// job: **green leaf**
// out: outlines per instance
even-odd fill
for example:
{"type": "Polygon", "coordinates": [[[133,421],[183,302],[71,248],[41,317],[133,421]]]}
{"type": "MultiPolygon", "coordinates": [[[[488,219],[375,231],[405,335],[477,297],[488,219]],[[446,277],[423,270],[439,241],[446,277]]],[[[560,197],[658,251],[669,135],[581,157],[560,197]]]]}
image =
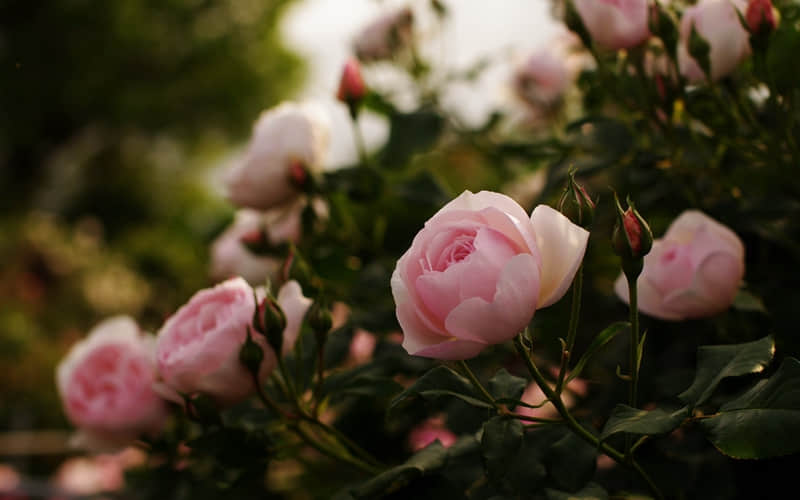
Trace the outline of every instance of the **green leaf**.
{"type": "Polygon", "coordinates": [[[599,485],[595,483],[591,483],[579,491],[572,493],[547,488],[545,491],[547,500],[607,500],[609,497],[607,492],[599,485]]]}
{"type": "Polygon", "coordinates": [[[597,452],[596,448],[591,445],[572,432],[568,432],[558,441],[549,447],[546,462],[549,473],[559,488],[571,491],[576,491],[583,487],[591,480],[595,473],[597,452]]]}
{"type": "Polygon", "coordinates": [[[689,414],[688,406],[673,410],[656,409],[649,411],[634,408],[619,403],[612,412],[601,434],[601,441],[612,435],[621,432],[640,435],[652,435],[668,433],[678,427],[689,414]]]}
{"type": "Polygon", "coordinates": [[[488,390],[496,399],[511,400],[519,400],[527,384],[527,380],[523,378],[512,375],[505,369],[500,369],[488,382],[488,390]]]}
{"type": "Polygon", "coordinates": [[[585,352],[580,358],[566,379],[566,383],[579,376],[592,356],[594,355],[620,333],[630,326],[630,322],[617,322],[610,325],[598,334],[593,340],[585,352]]]}
{"type": "Polygon", "coordinates": [[[775,350],[774,340],[770,335],[759,340],[740,344],[711,346],[702,346],[698,348],[697,362],[698,366],[695,378],[691,386],[677,397],[693,408],[705,402],[724,378],[756,373],[763,371],[773,358],[775,350]]]}
{"type": "Polygon", "coordinates": [[[389,407],[390,411],[406,400],[417,396],[427,400],[445,396],[455,397],[473,406],[484,408],[494,408],[492,404],[480,398],[475,392],[469,380],[444,365],[439,365],[421,376],[413,385],[402,392],[391,402],[389,407]]]}
{"type": "Polygon", "coordinates": [[[402,166],[409,160],[412,155],[430,148],[438,139],[444,127],[444,120],[439,114],[428,111],[418,111],[410,113],[396,113],[390,116],[390,124],[391,128],[388,141],[383,151],[383,163],[392,166],[402,166]]]}
{"type": "Polygon", "coordinates": [[[765,314],[769,314],[762,300],[750,292],[745,290],[739,290],[733,302],[733,307],[738,310],[748,312],[757,312],[765,314]]]}
{"type": "Polygon", "coordinates": [[[435,442],[411,457],[405,463],[385,471],[362,484],[350,490],[351,497],[356,499],[365,498],[381,498],[405,486],[413,480],[442,468],[446,464],[447,450],[440,443],[435,442]]]}
{"type": "Polygon", "coordinates": [[[796,56],[800,51],[800,32],[791,24],[781,23],[776,31],[771,38],[768,48],[766,60],[767,70],[778,92],[784,92],[796,88],[796,56]]]}
{"type": "Polygon", "coordinates": [[[482,456],[488,477],[493,481],[498,482],[504,479],[509,469],[509,460],[515,456],[522,446],[524,434],[524,426],[519,420],[502,416],[495,416],[484,424],[481,445],[482,456]]]}
{"type": "Polygon", "coordinates": [[[716,415],[700,420],[701,427],[712,444],[724,454],[735,458],[750,459],[760,459],[776,457],[800,452],[800,361],[794,358],[787,358],[770,378],[759,382],[755,386],[738,398],[724,405],[716,415]]]}

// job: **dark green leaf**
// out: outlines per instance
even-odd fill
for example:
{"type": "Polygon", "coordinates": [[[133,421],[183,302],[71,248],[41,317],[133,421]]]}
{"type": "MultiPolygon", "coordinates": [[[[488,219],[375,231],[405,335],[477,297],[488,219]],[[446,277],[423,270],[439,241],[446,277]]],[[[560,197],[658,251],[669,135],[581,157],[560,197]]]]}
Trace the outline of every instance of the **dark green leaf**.
{"type": "Polygon", "coordinates": [[[566,380],[568,382],[576,377],[580,374],[591,357],[612,340],[617,335],[629,327],[630,323],[626,322],[616,322],[607,327],[596,336],[585,352],[578,361],[566,380]]]}
{"type": "Polygon", "coordinates": [[[800,362],[793,358],[787,358],[781,365],[777,372],[768,379],[761,381],[740,397],[724,405],[716,415],[700,420],[701,428],[705,431],[708,438],[722,453],[736,458],[751,459],[760,459],[781,456],[800,452],[800,362]]]}
{"type": "Polygon", "coordinates": [[[619,404],[614,409],[601,434],[601,439],[604,440],[614,434],[621,432],[640,435],[652,435],[668,433],[678,427],[689,414],[688,408],[684,407],[674,410],[655,409],[650,411],[642,410],[619,404]]]}
{"type": "Polygon", "coordinates": [[[572,432],[568,432],[558,441],[549,448],[546,460],[547,467],[550,475],[559,487],[569,491],[577,491],[586,485],[591,479],[595,473],[597,451],[595,447],[591,445],[572,432]]]}
{"type": "Polygon", "coordinates": [[[678,396],[682,401],[692,407],[696,407],[708,399],[721,381],[725,378],[761,372],[771,362],[775,349],[774,340],[770,335],[759,340],[735,345],[704,346],[698,347],[697,363],[698,367],[695,378],[691,386],[678,396]]]}
{"type": "Polygon", "coordinates": [[[800,51],[800,32],[792,25],[786,25],[782,22],[778,29],[771,38],[767,54],[767,70],[779,92],[783,92],[795,88],[797,84],[795,66],[796,56],[800,51]]]}
{"type": "Polygon", "coordinates": [[[393,166],[400,166],[405,164],[413,154],[423,151],[431,147],[437,140],[443,129],[444,123],[443,118],[437,113],[426,111],[418,111],[410,113],[397,113],[390,116],[390,135],[383,152],[383,163],[393,166]]]}
{"type": "Polygon", "coordinates": [[[442,468],[446,462],[447,451],[439,442],[434,442],[413,456],[403,464],[392,468],[378,475],[355,488],[351,489],[350,493],[354,499],[367,498],[380,498],[401,488],[413,480],[442,468]]]}
{"type": "Polygon", "coordinates": [[[523,378],[512,375],[505,369],[500,369],[488,382],[488,391],[497,399],[502,399],[519,400],[527,384],[527,380],[523,378]]]}
{"type": "Polygon", "coordinates": [[[389,409],[391,410],[407,399],[418,396],[424,399],[433,399],[443,396],[450,396],[455,397],[471,405],[484,408],[493,408],[492,404],[480,398],[476,393],[469,380],[444,365],[440,365],[430,370],[421,377],[410,387],[397,396],[391,403],[389,409]]]}
{"type": "Polygon", "coordinates": [[[517,419],[500,416],[496,416],[484,424],[481,445],[482,454],[487,474],[492,481],[501,481],[509,471],[509,462],[517,453],[523,444],[524,428],[523,424],[517,419]]]}
{"type": "Polygon", "coordinates": [[[769,314],[762,300],[753,294],[745,290],[740,290],[737,294],[734,300],[733,305],[734,308],[741,311],[752,312],[759,312],[765,314],[769,314]]]}

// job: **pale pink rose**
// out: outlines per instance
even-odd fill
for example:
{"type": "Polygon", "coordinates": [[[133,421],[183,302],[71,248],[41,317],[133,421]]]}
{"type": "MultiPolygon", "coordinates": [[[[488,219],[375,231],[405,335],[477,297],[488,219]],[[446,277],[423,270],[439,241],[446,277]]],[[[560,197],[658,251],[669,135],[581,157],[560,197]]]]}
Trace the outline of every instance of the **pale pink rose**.
{"type": "Polygon", "coordinates": [[[286,354],[293,349],[299,335],[304,317],[313,301],[303,295],[302,289],[299,283],[295,280],[291,280],[282,285],[276,298],[278,303],[285,315],[286,319],[286,326],[283,333],[283,354],[286,354]]]}
{"type": "Polygon", "coordinates": [[[358,329],[354,332],[349,349],[349,362],[355,365],[360,365],[366,363],[371,359],[377,343],[377,338],[374,334],[362,329],[358,329]]]}
{"type": "Polygon", "coordinates": [[[749,35],[741,23],[737,10],[740,7],[729,0],[703,0],[697,4],[684,10],[680,24],[680,38],[678,46],[678,61],[681,74],[693,83],[705,81],[707,77],[697,62],[690,55],[688,49],[689,41],[693,26],[697,32],[710,46],[709,58],[711,72],[710,79],[715,81],[731,73],[750,52],[749,35]]]}
{"type": "MultiPolygon", "coordinates": [[[[157,361],[159,374],[163,382],[158,389],[168,398],[180,401],[178,395],[207,394],[223,405],[236,403],[250,395],[255,388],[251,375],[239,358],[239,351],[246,339],[248,330],[252,323],[255,308],[254,291],[243,278],[237,277],[196,293],[191,299],[166,321],[159,332],[157,342],[157,361]]],[[[276,355],[263,336],[253,331],[252,338],[264,350],[264,357],[258,374],[262,379],[269,375],[277,363],[276,355]]]]}
{"type": "Polygon", "coordinates": [[[413,37],[412,29],[413,21],[413,14],[410,8],[404,7],[386,14],[373,21],[357,34],[354,44],[354,52],[361,61],[374,61],[392,58],[396,52],[410,44],[413,37]]]}
{"type": "Polygon", "coordinates": [[[647,0],[574,0],[574,5],[586,29],[597,44],[609,49],[615,49],[630,48],[638,45],[645,41],[650,35],[648,24],[648,5],[647,0]]]}
{"type": "MultiPolygon", "coordinates": [[[[649,315],[666,320],[678,320],[711,316],[727,309],[734,300],[745,271],[743,244],[736,234],[726,227],[699,211],[691,210],[683,213],[671,224],[663,238],[655,240],[651,252],[644,257],[644,268],[637,281],[639,310],[649,315]]],[[[627,303],[629,294],[626,280],[621,274],[615,285],[616,294],[627,303]]]]}
{"type": "Polygon", "coordinates": [[[589,233],[550,207],[539,204],[529,218],[523,208],[505,194],[483,191],[476,194],[466,191],[435,214],[413,240],[411,247],[398,261],[391,280],[398,321],[404,333],[403,347],[411,354],[442,359],[466,359],[474,356],[488,346],[509,340],[528,325],[537,309],[553,304],[565,294],[582,260],[589,233]]]}
{"type": "Polygon", "coordinates": [[[236,214],[234,221],[211,245],[211,263],[210,274],[213,280],[222,280],[239,275],[253,285],[264,283],[268,277],[274,278],[282,266],[282,261],[275,257],[259,255],[248,249],[245,243],[248,239],[259,239],[264,230],[271,245],[278,245],[285,242],[298,242],[301,232],[301,214],[306,203],[300,201],[278,208],[272,209],[264,213],[250,209],[240,209],[236,214]]]}
{"type": "Polygon", "coordinates": [[[530,55],[516,70],[513,77],[513,90],[519,98],[534,109],[550,109],[558,103],[571,83],[570,75],[563,55],[549,50],[539,50],[530,55]]]}
{"type": "Polygon", "coordinates": [[[151,389],[156,377],[153,355],[155,342],[152,336],[142,334],[134,320],[124,315],[107,319],[96,326],[85,339],[75,344],[57,367],[56,376],[57,385],[67,417],[80,430],[75,440],[76,445],[96,450],[117,448],[145,434],[153,434],[161,430],[166,416],[165,402],[151,389]]]}
{"type": "Polygon", "coordinates": [[[285,102],[280,105],[262,113],[255,125],[252,138],[244,160],[230,170],[226,179],[229,199],[238,206],[264,210],[284,204],[299,194],[297,183],[304,180],[306,170],[313,172],[320,170],[329,144],[329,118],[318,108],[310,104],[298,104],[291,102],[285,102]]]}
{"type": "Polygon", "coordinates": [[[433,417],[428,419],[411,430],[408,437],[409,445],[412,451],[416,452],[428,446],[437,440],[440,442],[443,447],[447,448],[453,445],[456,441],[457,437],[453,432],[446,428],[442,418],[433,417]]]}

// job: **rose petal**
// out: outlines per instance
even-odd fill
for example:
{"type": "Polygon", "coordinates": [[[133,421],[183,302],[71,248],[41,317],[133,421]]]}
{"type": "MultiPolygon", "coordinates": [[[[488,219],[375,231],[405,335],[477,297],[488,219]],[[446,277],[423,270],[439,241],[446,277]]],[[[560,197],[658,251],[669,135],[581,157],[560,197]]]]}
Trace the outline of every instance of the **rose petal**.
{"type": "Polygon", "coordinates": [[[292,350],[299,335],[303,319],[312,302],[312,300],[304,296],[300,285],[296,280],[292,280],[285,283],[280,289],[278,293],[277,300],[286,317],[286,326],[283,333],[283,353],[285,354],[292,350]]]}

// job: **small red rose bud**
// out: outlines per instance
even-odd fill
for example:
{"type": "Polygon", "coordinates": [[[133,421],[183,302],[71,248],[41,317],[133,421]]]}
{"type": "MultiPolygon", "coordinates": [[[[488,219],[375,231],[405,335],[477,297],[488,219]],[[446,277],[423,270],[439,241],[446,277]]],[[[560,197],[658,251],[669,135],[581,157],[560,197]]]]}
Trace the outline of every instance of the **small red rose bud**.
{"type": "Polygon", "coordinates": [[[775,30],[777,26],[776,14],[773,6],[770,0],[750,0],[746,8],[745,18],[749,31],[756,36],[768,33],[775,30]]]}
{"type": "Polygon", "coordinates": [[[617,210],[617,221],[612,234],[612,244],[616,254],[621,257],[623,270],[628,278],[638,276],[642,269],[644,256],[651,250],[653,242],[653,236],[648,224],[635,208],[632,202],[628,197],[628,208],[624,211],[615,193],[615,203],[617,210]]]}
{"type": "Polygon", "coordinates": [[[362,77],[360,65],[357,59],[351,57],[346,62],[343,69],[337,94],[337,99],[346,104],[351,108],[351,112],[361,101],[365,96],[367,92],[366,86],[362,77]]]}

